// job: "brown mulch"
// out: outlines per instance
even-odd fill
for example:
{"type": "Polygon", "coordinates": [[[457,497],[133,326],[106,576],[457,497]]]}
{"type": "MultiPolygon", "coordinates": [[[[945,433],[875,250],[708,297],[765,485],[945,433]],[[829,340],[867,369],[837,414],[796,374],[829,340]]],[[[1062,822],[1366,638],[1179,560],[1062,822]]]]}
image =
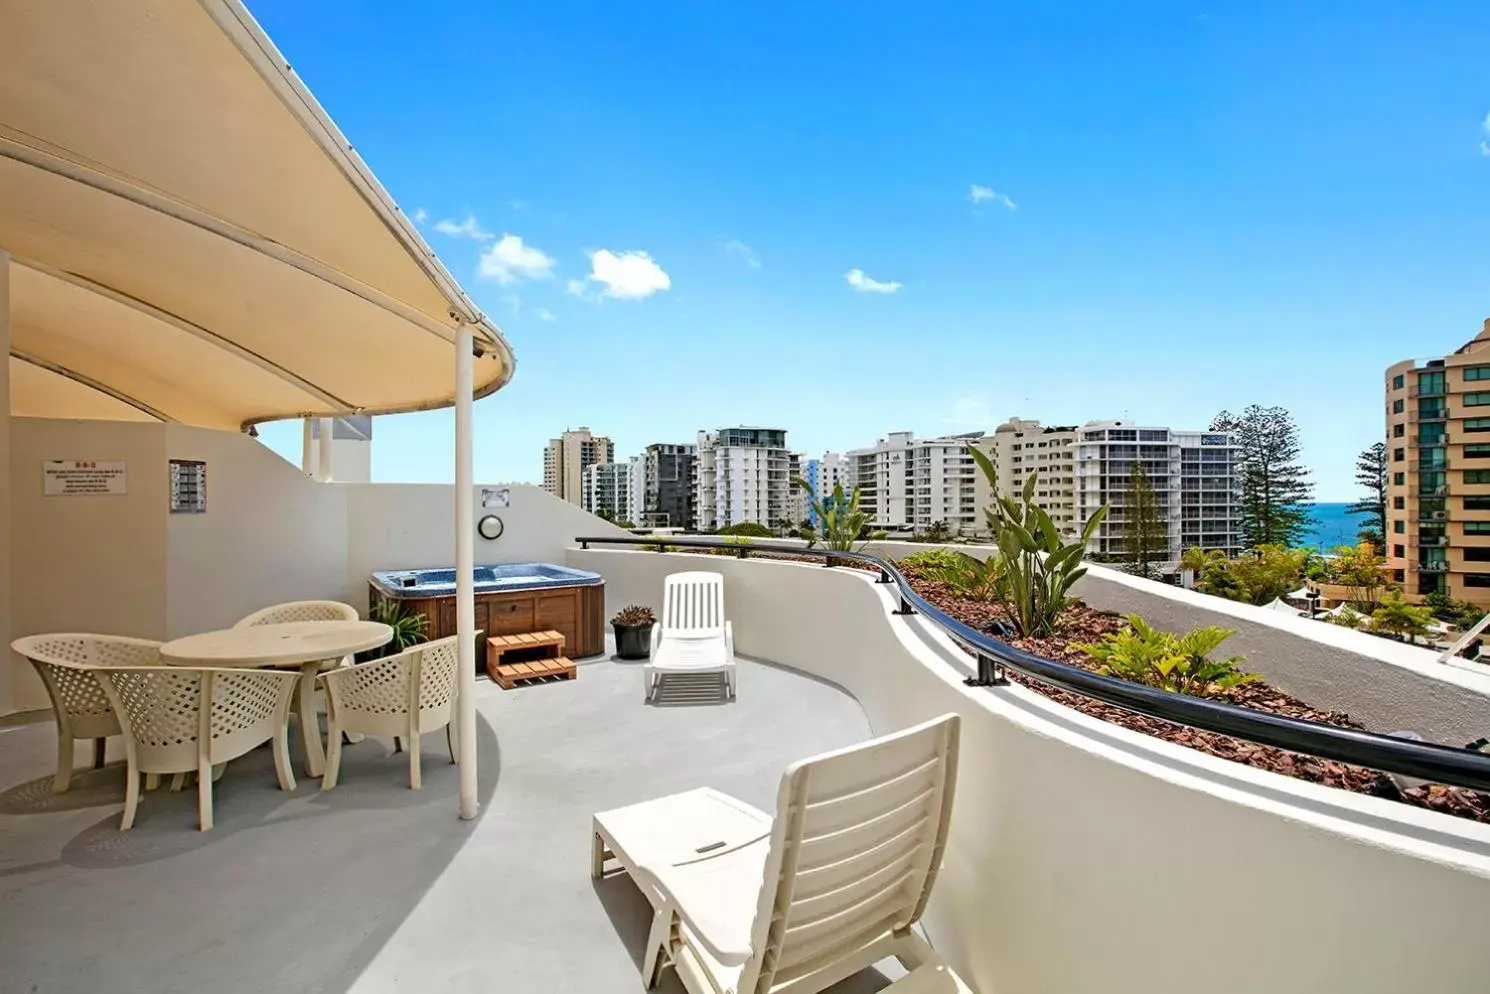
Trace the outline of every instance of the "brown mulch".
{"type": "MultiPolygon", "coordinates": [[[[1008,678],[1068,707],[1109,722],[1222,758],[1303,780],[1390,799],[1481,822],[1490,822],[1490,795],[1441,785],[1429,785],[1399,793],[1387,776],[1368,769],[1252,743],[1221,734],[1200,730],[1134,713],[1063,690],[1010,671],[1008,678]]],[[[1124,627],[1123,619],[1076,602],[1067,609],[1060,632],[1051,638],[1017,638],[1008,641],[1014,648],[1096,672],[1096,662],[1072,645],[1098,641],[1105,634],[1124,627]]],[[[1260,681],[1233,688],[1219,696],[1228,703],[1264,712],[1364,730],[1364,726],[1341,711],[1321,711],[1260,681]]],[[[916,592],[945,612],[971,626],[999,637],[990,625],[1005,616],[1002,609],[987,603],[954,597],[944,585],[917,575],[913,569],[903,569],[916,592]]]]}

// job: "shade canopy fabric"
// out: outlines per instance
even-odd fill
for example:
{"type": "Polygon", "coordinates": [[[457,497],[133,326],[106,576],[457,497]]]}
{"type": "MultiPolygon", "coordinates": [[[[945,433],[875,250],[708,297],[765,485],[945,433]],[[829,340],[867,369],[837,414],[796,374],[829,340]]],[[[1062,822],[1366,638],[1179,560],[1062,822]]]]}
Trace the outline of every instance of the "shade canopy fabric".
{"type": "Polygon", "coordinates": [[[515,359],[502,334],[468,299],[237,0],[0,0],[0,250],[11,254],[11,413],[18,416],[159,420],[230,430],[282,417],[391,413],[445,406],[453,401],[457,328],[468,323],[476,341],[474,394],[487,395],[511,379],[515,359]]]}
{"type": "Polygon", "coordinates": [[[1300,616],[1300,610],[1288,604],[1280,598],[1276,598],[1272,601],[1263,607],[1266,609],[1288,614],[1294,616],[1300,616]]]}

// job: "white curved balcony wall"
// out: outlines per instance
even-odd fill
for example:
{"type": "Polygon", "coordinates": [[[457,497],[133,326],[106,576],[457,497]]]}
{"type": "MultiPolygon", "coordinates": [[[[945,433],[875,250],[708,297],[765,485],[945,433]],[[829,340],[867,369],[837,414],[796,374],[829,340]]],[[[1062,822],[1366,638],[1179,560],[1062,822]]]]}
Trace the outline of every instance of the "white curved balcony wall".
{"type": "MultiPolygon", "coordinates": [[[[1087,718],[1019,687],[971,691],[960,683],[971,663],[918,618],[893,617],[890,590],[865,573],[802,564],[717,557],[704,562],[726,576],[727,603],[740,653],[774,661],[839,684],[861,701],[876,732],[888,730],[952,709],[965,716],[958,796],[947,857],[926,921],[930,939],[983,994],[1223,994],[1349,992],[1353,994],[1456,994],[1484,988],[1490,962],[1484,927],[1490,902],[1490,828],[1402,805],[1303,783],[1215,759],[1087,718]]],[[[666,573],[703,566],[694,555],[595,549],[568,551],[567,564],[605,575],[609,610],[628,602],[658,605],[666,573]]]]}

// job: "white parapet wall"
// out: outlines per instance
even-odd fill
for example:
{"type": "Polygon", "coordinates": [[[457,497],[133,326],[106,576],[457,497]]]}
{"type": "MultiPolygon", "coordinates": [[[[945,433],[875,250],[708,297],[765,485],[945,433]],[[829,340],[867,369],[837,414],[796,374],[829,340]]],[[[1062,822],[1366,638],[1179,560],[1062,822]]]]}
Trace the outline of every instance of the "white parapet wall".
{"type": "MultiPolygon", "coordinates": [[[[965,717],[957,798],[946,861],[925,921],[932,941],[980,992],[1087,994],[1316,994],[1327,990],[1360,994],[1455,994],[1486,989],[1490,950],[1483,937],[1490,900],[1490,828],[1392,802],[1334,790],[1226,762],[1089,718],[1018,686],[986,690],[962,686],[973,663],[922,618],[894,616],[892,590],[860,571],[772,561],[715,558],[704,561],[726,577],[726,599],[739,651],[834,682],[859,699],[877,733],[952,710],[965,717]]],[[[628,602],[658,606],[666,573],[702,567],[697,555],[597,549],[568,551],[567,564],[605,575],[609,610],[628,602]]]]}

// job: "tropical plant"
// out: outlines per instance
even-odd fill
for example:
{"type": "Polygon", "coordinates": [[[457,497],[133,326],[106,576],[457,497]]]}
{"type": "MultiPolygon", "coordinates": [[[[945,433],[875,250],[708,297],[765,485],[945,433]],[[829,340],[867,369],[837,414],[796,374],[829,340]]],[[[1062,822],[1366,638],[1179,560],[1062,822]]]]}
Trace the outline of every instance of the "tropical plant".
{"type": "Polygon", "coordinates": [[[1423,605],[1429,608],[1435,618],[1462,630],[1467,630],[1479,622],[1486,612],[1484,608],[1469,601],[1453,599],[1446,594],[1434,592],[1423,597],[1423,605]]]}
{"type": "Polygon", "coordinates": [[[1214,549],[1206,550],[1194,545],[1183,552],[1179,561],[1179,569],[1188,570],[1196,574],[1197,578],[1210,566],[1216,563],[1225,563],[1228,557],[1222,550],[1214,549]]]}
{"type": "Polygon", "coordinates": [[[1154,565],[1164,554],[1167,548],[1165,524],[1154,490],[1140,463],[1136,461],[1132,465],[1131,481],[1126,497],[1126,537],[1123,545],[1129,557],[1131,571],[1147,579],[1155,574],[1154,565]]]}
{"type": "Polygon", "coordinates": [[[1357,611],[1348,604],[1343,606],[1329,618],[1330,622],[1335,625],[1352,629],[1360,629],[1367,620],[1366,616],[1357,611]]]}
{"type": "Polygon", "coordinates": [[[428,637],[428,618],[424,615],[410,611],[399,600],[383,599],[372,605],[369,614],[370,620],[387,625],[394,631],[392,640],[370,654],[369,658],[394,655],[412,646],[426,641],[428,637]]]}
{"type": "Polygon", "coordinates": [[[616,627],[627,628],[650,628],[655,622],[655,615],[650,607],[639,605],[629,605],[618,611],[611,620],[611,624],[616,627]]]}
{"type": "Polygon", "coordinates": [[[1372,629],[1405,637],[1410,644],[1415,643],[1417,637],[1427,635],[1433,619],[1431,608],[1411,605],[1404,598],[1400,591],[1393,591],[1386,596],[1372,613],[1372,629]]]}
{"type": "MultiPolygon", "coordinates": [[[[1072,585],[1088,572],[1083,563],[1086,547],[1108,512],[1108,505],[1101,506],[1088,520],[1078,539],[1065,544],[1048,513],[1033,501],[1039,472],[1031,472],[1019,496],[999,495],[985,511],[988,528],[998,548],[1002,574],[995,596],[1019,634],[1026,637],[1050,635],[1057,627],[1072,585]]],[[[997,471],[989,457],[974,446],[967,450],[985,477],[993,494],[999,494],[997,471]]]]}
{"type": "Polygon", "coordinates": [[[938,548],[920,551],[906,556],[899,561],[898,565],[905,571],[924,573],[954,565],[960,553],[954,550],[938,548]]]}
{"type": "Polygon", "coordinates": [[[1352,602],[1371,608],[1379,602],[1381,593],[1389,586],[1389,579],[1384,560],[1370,544],[1363,542],[1356,546],[1339,546],[1325,563],[1323,581],[1348,587],[1352,602]]]}
{"type": "MultiPolygon", "coordinates": [[[[1358,515],[1372,515],[1371,519],[1363,525],[1362,535],[1369,531],[1378,536],[1384,536],[1387,529],[1387,481],[1388,469],[1387,446],[1384,441],[1377,441],[1359,454],[1356,463],[1356,483],[1367,491],[1367,496],[1346,507],[1346,513],[1358,515]]],[[[1378,537],[1373,544],[1380,546],[1384,539],[1378,537]]]]}
{"type": "Polygon", "coordinates": [[[937,520],[928,525],[925,531],[913,536],[913,541],[935,544],[945,543],[951,538],[952,532],[945,520],[937,520]]]}
{"type": "Polygon", "coordinates": [[[1240,449],[1242,532],[1248,546],[1275,545],[1296,546],[1304,537],[1312,522],[1307,508],[1314,489],[1308,471],[1300,461],[1299,431],[1288,411],[1281,407],[1249,405],[1239,417],[1222,410],[1210,425],[1212,431],[1229,433],[1240,449]]]}
{"type": "Polygon", "coordinates": [[[841,483],[835,483],[831,495],[820,497],[808,481],[800,477],[794,477],[791,482],[808,495],[809,503],[819,524],[815,527],[804,528],[800,533],[811,548],[820,543],[830,551],[857,551],[855,544],[869,520],[868,514],[860,510],[860,491],[856,486],[847,496],[841,483]]]}
{"type": "Polygon", "coordinates": [[[1241,684],[1260,680],[1258,676],[1238,669],[1245,657],[1237,656],[1224,659],[1212,659],[1209,654],[1236,632],[1214,626],[1201,627],[1181,636],[1154,628],[1138,615],[1128,615],[1128,628],[1105,635],[1101,642],[1073,645],[1098,662],[1100,673],[1172,692],[1202,697],[1212,696],[1241,684]]]}
{"type": "Polygon", "coordinates": [[[1196,588],[1202,592],[1243,602],[1261,605],[1283,596],[1296,588],[1311,554],[1308,549],[1289,549],[1279,545],[1263,545],[1235,559],[1212,562],[1205,570],[1196,588]]]}
{"type": "Polygon", "coordinates": [[[1006,573],[1002,555],[991,555],[982,560],[963,552],[952,551],[950,558],[939,565],[925,569],[922,573],[932,579],[946,584],[954,596],[981,601],[998,602],[1003,599],[1003,585],[1006,573]]]}

